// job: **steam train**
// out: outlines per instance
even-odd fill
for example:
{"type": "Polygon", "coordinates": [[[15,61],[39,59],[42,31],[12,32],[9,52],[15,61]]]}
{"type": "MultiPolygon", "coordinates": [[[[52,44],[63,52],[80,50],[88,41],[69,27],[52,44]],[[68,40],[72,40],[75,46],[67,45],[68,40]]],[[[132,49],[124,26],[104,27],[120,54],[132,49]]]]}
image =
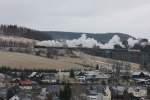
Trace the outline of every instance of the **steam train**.
{"type": "Polygon", "coordinates": [[[71,53],[73,51],[81,51],[83,52],[91,55],[114,59],[127,61],[141,64],[141,66],[148,68],[150,67],[150,44],[147,45],[143,47],[139,46],[135,46],[135,48],[131,49],[117,47],[113,49],[109,49],[91,48],[85,48],[79,47],[75,48],[71,47],[50,47],[40,46],[35,44],[35,41],[27,42],[24,43],[16,41],[15,42],[11,41],[7,42],[8,41],[0,41],[0,49],[12,51],[28,53],[37,54],[41,53],[50,54],[55,53],[56,55],[58,51],[62,51],[67,53],[71,53]]]}
{"type": "Polygon", "coordinates": [[[136,47],[132,49],[120,48],[108,49],[92,48],[85,48],[77,47],[79,48],[63,47],[50,47],[38,46],[34,46],[35,49],[40,50],[42,51],[43,49],[48,52],[51,52],[53,50],[57,51],[61,50],[74,51],[72,50],[77,51],[81,51],[88,54],[92,55],[97,56],[108,58],[112,58],[113,59],[127,61],[135,63],[141,64],[142,68],[143,67],[149,68],[150,66],[150,45],[147,45],[143,47],[138,46],[140,47],[136,47]]]}

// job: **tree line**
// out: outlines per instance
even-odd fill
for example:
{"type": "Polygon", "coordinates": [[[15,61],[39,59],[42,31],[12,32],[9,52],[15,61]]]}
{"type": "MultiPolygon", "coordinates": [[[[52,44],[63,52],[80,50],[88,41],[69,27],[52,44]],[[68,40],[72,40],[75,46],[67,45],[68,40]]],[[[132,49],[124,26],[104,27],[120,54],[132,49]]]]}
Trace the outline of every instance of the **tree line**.
{"type": "Polygon", "coordinates": [[[31,29],[30,28],[22,27],[15,25],[2,25],[4,24],[0,25],[0,34],[10,36],[15,36],[27,38],[31,39],[40,40],[51,40],[52,38],[50,34],[40,31],[31,29]]]}

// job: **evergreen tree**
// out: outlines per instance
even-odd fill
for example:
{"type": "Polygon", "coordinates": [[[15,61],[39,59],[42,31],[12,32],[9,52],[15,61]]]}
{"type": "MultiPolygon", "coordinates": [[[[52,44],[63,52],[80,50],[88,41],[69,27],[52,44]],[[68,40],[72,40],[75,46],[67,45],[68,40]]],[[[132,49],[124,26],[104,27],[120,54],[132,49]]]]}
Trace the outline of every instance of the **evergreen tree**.
{"type": "Polygon", "coordinates": [[[60,91],[60,97],[59,95],[60,99],[61,100],[71,100],[71,89],[69,83],[67,83],[66,85],[65,83],[64,89],[60,91]]]}
{"type": "Polygon", "coordinates": [[[47,94],[47,99],[49,100],[53,100],[53,98],[52,93],[48,93],[50,94],[47,94]]]}
{"type": "Polygon", "coordinates": [[[133,94],[132,93],[128,93],[128,91],[126,89],[123,94],[123,100],[135,100],[133,98],[133,94]]]}
{"type": "Polygon", "coordinates": [[[99,70],[99,65],[97,64],[96,66],[96,70],[99,70]]]}
{"type": "Polygon", "coordinates": [[[74,78],[75,77],[74,72],[74,70],[72,68],[70,71],[70,78],[74,78]]]}
{"type": "Polygon", "coordinates": [[[13,88],[9,88],[7,92],[7,96],[6,94],[7,100],[8,100],[14,96],[16,92],[17,91],[13,88]]]}

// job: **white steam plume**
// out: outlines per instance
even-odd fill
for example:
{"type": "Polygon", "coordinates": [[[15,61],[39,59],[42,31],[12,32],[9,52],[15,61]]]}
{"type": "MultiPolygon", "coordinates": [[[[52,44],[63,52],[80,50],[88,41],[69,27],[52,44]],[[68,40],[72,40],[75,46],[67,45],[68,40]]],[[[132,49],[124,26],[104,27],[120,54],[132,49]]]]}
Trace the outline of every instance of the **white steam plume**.
{"type": "Polygon", "coordinates": [[[139,42],[139,40],[131,38],[130,38],[126,41],[128,41],[129,48],[133,48],[135,44],[138,44],[139,42]]]}
{"type": "Polygon", "coordinates": [[[107,43],[101,46],[103,47],[100,48],[110,49],[114,49],[114,46],[117,45],[121,46],[123,49],[125,47],[122,43],[119,36],[118,35],[114,35],[112,39],[107,43]]]}
{"type": "Polygon", "coordinates": [[[137,44],[143,47],[149,44],[149,42],[141,41],[143,39],[137,39],[129,38],[128,41],[129,48],[132,48],[137,44]]]}
{"type": "Polygon", "coordinates": [[[94,46],[99,46],[99,48],[102,44],[101,43],[96,41],[95,39],[91,38],[86,38],[88,37],[84,34],[82,34],[82,36],[80,38],[71,40],[66,40],[66,45],[67,43],[68,47],[76,47],[80,45],[82,45],[82,47],[86,47],[91,48],[94,46]]]}
{"type": "Polygon", "coordinates": [[[79,45],[86,48],[91,48],[95,46],[105,49],[113,49],[114,47],[114,45],[119,45],[124,48],[124,46],[121,41],[119,36],[117,35],[113,36],[113,38],[107,43],[103,44],[100,42],[99,42],[93,38],[89,38],[85,35],[87,34],[82,34],[80,38],[76,39],[63,41],[59,41],[51,40],[38,42],[37,45],[41,46],[52,47],[64,47],[62,46],[67,45],[69,47],[78,47],[79,45]]]}

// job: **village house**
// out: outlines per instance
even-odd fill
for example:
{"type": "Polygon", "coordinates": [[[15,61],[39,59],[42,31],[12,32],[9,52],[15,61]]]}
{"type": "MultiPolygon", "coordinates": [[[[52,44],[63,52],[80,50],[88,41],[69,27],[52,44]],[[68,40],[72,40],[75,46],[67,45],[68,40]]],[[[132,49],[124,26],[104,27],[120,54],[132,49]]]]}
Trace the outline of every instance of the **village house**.
{"type": "Polygon", "coordinates": [[[84,72],[79,72],[75,74],[75,79],[81,83],[87,82],[86,81],[86,76],[84,72]]]}
{"type": "Polygon", "coordinates": [[[91,71],[87,71],[86,74],[86,81],[89,82],[102,83],[103,82],[108,83],[108,79],[110,78],[110,75],[102,73],[101,74],[98,70],[95,70],[91,71]]]}
{"type": "Polygon", "coordinates": [[[13,96],[13,97],[8,100],[20,100],[20,98],[16,95],[13,96]]]}
{"type": "Polygon", "coordinates": [[[132,77],[134,80],[139,79],[146,79],[150,78],[150,73],[149,72],[141,71],[137,71],[139,72],[134,72],[132,73],[132,77]]]}
{"type": "Polygon", "coordinates": [[[110,77],[110,75],[102,73],[101,74],[98,70],[95,70],[91,71],[81,71],[75,72],[75,79],[79,81],[81,83],[86,83],[84,82],[89,83],[94,83],[92,82],[97,83],[102,83],[103,82],[107,84],[110,77]]]}
{"type": "Polygon", "coordinates": [[[32,88],[32,81],[28,79],[24,80],[20,80],[19,84],[21,89],[26,90],[31,90],[32,88]]]}
{"type": "Polygon", "coordinates": [[[90,87],[87,91],[87,99],[85,100],[111,100],[111,92],[108,86],[94,86],[90,87]]]}
{"type": "Polygon", "coordinates": [[[86,80],[88,82],[101,83],[106,83],[107,85],[108,81],[108,78],[109,80],[110,76],[106,74],[100,74],[96,75],[87,75],[86,80]]]}
{"type": "Polygon", "coordinates": [[[67,81],[70,76],[70,72],[68,71],[63,71],[59,69],[59,72],[54,75],[56,75],[56,79],[57,77],[60,83],[61,82],[67,81]]]}
{"type": "Polygon", "coordinates": [[[144,71],[140,71],[138,72],[133,72],[132,75],[132,79],[134,80],[135,84],[140,86],[149,87],[150,85],[150,73],[144,71]]]}
{"type": "Polygon", "coordinates": [[[126,89],[126,87],[124,86],[112,86],[111,88],[112,98],[115,99],[122,99],[123,98],[124,92],[126,89]]]}
{"type": "Polygon", "coordinates": [[[136,79],[136,83],[138,86],[149,87],[150,87],[150,79],[138,79],[137,81],[136,79]]]}
{"type": "Polygon", "coordinates": [[[5,75],[1,73],[0,74],[0,88],[2,88],[6,86],[5,77],[5,75]]]}
{"type": "Polygon", "coordinates": [[[85,100],[99,100],[99,96],[98,93],[89,93],[91,94],[87,94],[87,99],[85,100]]]}
{"type": "Polygon", "coordinates": [[[9,83],[7,85],[10,87],[19,86],[19,84],[20,78],[15,78],[11,79],[9,83]]]}
{"type": "Polygon", "coordinates": [[[142,87],[138,87],[134,86],[135,87],[129,87],[128,89],[128,93],[129,93],[133,94],[134,98],[140,99],[141,98],[145,98],[147,95],[147,88],[142,87]]]}
{"type": "Polygon", "coordinates": [[[41,77],[42,75],[41,80],[41,82],[44,83],[56,83],[57,82],[56,73],[42,73],[41,77]]]}

